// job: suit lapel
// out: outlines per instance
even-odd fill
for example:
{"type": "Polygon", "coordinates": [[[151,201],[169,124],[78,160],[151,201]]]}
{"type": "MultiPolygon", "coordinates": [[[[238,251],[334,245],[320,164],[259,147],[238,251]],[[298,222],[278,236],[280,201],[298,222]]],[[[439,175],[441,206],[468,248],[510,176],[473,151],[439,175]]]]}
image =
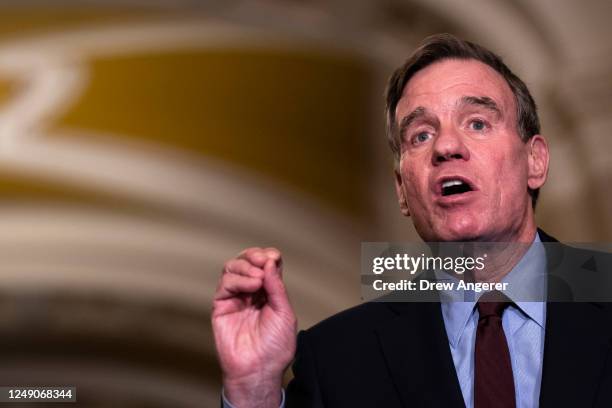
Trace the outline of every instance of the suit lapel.
{"type": "Polygon", "coordinates": [[[387,303],[397,314],[397,318],[378,328],[377,332],[383,353],[391,378],[405,408],[414,407],[464,407],[463,400],[450,350],[439,303],[426,302],[422,303],[387,303]]]}
{"type": "Polygon", "coordinates": [[[540,398],[540,407],[579,406],[591,406],[594,402],[598,387],[600,383],[606,357],[609,353],[611,336],[610,329],[604,322],[608,320],[602,309],[602,305],[594,303],[548,303],[542,380],[540,398]]]}
{"type": "MultiPolygon", "coordinates": [[[[609,353],[612,339],[612,328],[606,323],[609,318],[606,314],[605,305],[598,303],[586,303],[570,302],[572,296],[568,286],[553,275],[549,275],[549,297],[552,293],[553,299],[566,300],[565,302],[547,302],[543,368],[540,397],[540,408],[566,406],[593,406],[598,388],[601,382],[606,358],[609,353]]],[[[554,238],[538,229],[542,242],[557,243],[546,247],[548,270],[557,266],[563,257],[564,247],[554,238]]]]}

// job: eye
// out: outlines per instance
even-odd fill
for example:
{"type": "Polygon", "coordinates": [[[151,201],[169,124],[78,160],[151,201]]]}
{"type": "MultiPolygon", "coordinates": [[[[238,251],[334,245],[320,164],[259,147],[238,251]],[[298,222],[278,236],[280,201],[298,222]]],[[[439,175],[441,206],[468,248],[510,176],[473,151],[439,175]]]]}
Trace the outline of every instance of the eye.
{"type": "Polygon", "coordinates": [[[470,121],[469,126],[471,130],[480,131],[482,131],[486,129],[487,127],[487,125],[483,120],[477,119],[470,121]]]}
{"type": "Polygon", "coordinates": [[[416,145],[417,144],[423,143],[430,139],[431,138],[431,134],[427,132],[423,131],[418,133],[413,137],[412,144],[416,145]]]}

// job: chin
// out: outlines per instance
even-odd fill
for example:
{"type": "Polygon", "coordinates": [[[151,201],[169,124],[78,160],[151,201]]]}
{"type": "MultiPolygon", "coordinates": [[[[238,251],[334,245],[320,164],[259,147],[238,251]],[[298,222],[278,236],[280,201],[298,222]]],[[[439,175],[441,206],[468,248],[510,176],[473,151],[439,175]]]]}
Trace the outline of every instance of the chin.
{"type": "Polygon", "coordinates": [[[445,222],[440,224],[438,228],[437,235],[439,241],[471,241],[478,240],[482,235],[481,221],[476,216],[468,215],[463,215],[459,216],[451,216],[447,218],[445,222]]]}

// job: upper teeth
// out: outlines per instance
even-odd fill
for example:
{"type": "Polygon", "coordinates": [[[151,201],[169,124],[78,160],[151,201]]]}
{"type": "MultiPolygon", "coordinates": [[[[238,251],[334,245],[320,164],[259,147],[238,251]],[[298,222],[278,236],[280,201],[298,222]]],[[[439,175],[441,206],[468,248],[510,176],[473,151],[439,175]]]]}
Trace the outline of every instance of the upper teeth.
{"type": "Polygon", "coordinates": [[[450,180],[442,183],[442,188],[445,188],[457,185],[459,185],[463,184],[463,182],[459,180],[450,180]]]}

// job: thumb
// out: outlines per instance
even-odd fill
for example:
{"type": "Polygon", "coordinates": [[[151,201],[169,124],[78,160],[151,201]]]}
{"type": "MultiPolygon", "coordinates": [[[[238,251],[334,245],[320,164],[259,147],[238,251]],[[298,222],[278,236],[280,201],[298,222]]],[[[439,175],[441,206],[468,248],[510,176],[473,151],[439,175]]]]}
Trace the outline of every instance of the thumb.
{"type": "Polygon", "coordinates": [[[287,308],[290,308],[286,291],[285,285],[281,277],[281,270],[273,259],[268,259],[264,266],[264,273],[263,286],[266,292],[269,304],[272,309],[276,311],[286,311],[287,308]]]}

